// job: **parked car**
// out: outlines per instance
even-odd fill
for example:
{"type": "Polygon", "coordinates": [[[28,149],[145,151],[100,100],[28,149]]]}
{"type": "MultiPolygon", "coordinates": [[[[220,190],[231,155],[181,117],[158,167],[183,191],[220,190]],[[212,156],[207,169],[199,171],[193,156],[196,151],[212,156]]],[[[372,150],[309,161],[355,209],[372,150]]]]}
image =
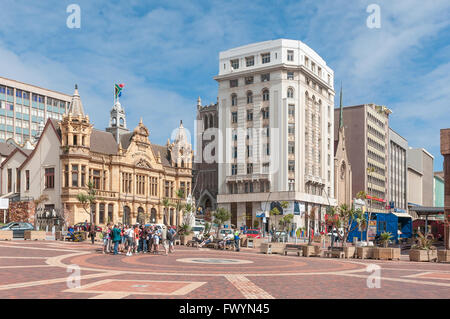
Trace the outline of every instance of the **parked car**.
{"type": "MultiPolygon", "coordinates": [[[[76,231],[88,231],[90,227],[91,223],[87,223],[87,228],[86,225],[84,222],[79,222],[81,223],[78,223],[73,226],[76,231]]],[[[102,232],[102,228],[98,226],[95,226],[96,232],[102,232]]]]}
{"type": "Polygon", "coordinates": [[[7,224],[1,227],[0,226],[0,231],[13,231],[13,238],[23,238],[26,230],[34,230],[34,226],[32,224],[24,222],[11,222],[7,224]]]}
{"type": "Polygon", "coordinates": [[[200,233],[204,232],[205,227],[202,225],[196,225],[192,227],[191,230],[196,238],[200,233]]]}
{"type": "Polygon", "coordinates": [[[228,228],[224,229],[220,229],[219,232],[219,238],[223,238],[228,235],[233,233],[233,230],[228,228]]]}
{"type": "Polygon", "coordinates": [[[259,229],[249,229],[245,232],[245,236],[246,234],[248,238],[261,238],[261,233],[259,229]]]}
{"type": "Polygon", "coordinates": [[[274,239],[275,237],[277,241],[283,242],[287,242],[288,240],[288,234],[284,231],[276,231],[274,235],[274,239]]]}

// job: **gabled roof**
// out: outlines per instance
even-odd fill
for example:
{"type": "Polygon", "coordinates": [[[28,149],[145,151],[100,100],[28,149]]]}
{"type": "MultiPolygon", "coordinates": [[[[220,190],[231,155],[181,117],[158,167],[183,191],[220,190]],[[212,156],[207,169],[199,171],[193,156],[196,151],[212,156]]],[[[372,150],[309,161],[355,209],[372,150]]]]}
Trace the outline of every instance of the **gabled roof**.
{"type": "Polygon", "coordinates": [[[163,166],[170,167],[172,166],[170,161],[169,158],[169,151],[167,147],[168,146],[163,146],[155,144],[151,144],[152,149],[155,155],[155,157],[159,155],[157,154],[160,153],[161,158],[161,162],[163,166]]]}
{"type": "Polygon", "coordinates": [[[131,140],[134,133],[135,132],[131,132],[127,133],[120,135],[120,142],[122,146],[123,149],[128,149],[129,145],[131,144],[131,140]]]}
{"type": "Polygon", "coordinates": [[[15,150],[16,146],[4,142],[0,142],[0,155],[6,157],[7,157],[15,150]]]}
{"type": "MultiPolygon", "coordinates": [[[[18,147],[15,147],[15,148],[3,162],[2,161],[1,167],[3,168],[10,159],[18,152],[19,152],[25,156],[25,161],[33,151],[34,150],[22,149],[18,147]]],[[[21,167],[23,164],[22,162],[22,164],[21,167]]]]}

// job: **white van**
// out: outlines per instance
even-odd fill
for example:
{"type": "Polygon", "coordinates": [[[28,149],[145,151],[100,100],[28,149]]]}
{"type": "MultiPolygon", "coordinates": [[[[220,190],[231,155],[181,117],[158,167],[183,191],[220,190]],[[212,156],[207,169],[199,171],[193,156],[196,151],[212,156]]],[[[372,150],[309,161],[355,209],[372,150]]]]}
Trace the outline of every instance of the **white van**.
{"type": "Polygon", "coordinates": [[[193,233],[196,238],[199,234],[204,232],[205,228],[205,226],[201,225],[194,225],[191,229],[191,230],[193,233]]]}

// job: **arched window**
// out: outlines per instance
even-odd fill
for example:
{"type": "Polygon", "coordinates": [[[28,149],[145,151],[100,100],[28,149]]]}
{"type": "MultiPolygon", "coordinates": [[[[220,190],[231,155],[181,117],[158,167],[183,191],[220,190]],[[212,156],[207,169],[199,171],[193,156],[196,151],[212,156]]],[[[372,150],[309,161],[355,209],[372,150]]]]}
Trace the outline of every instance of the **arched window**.
{"type": "Polygon", "coordinates": [[[294,98],[294,92],[293,88],[288,88],[287,93],[287,98],[294,98]]]}
{"type": "Polygon", "coordinates": [[[231,102],[232,106],[237,106],[237,96],[236,94],[232,94],[231,98],[231,102]]]}
{"type": "Polygon", "coordinates": [[[156,209],[154,208],[151,209],[150,222],[152,223],[156,223],[157,213],[156,209]]]}
{"type": "Polygon", "coordinates": [[[144,209],[141,207],[138,208],[137,223],[139,223],[141,225],[145,224],[145,218],[144,209]]]}
{"type": "Polygon", "coordinates": [[[117,121],[116,117],[113,117],[112,120],[112,126],[116,126],[117,125],[117,121]]]}
{"type": "Polygon", "coordinates": [[[253,103],[253,95],[251,91],[248,91],[247,94],[247,104],[253,103]]]}
{"type": "Polygon", "coordinates": [[[270,98],[269,94],[269,90],[268,89],[264,89],[263,92],[263,101],[269,101],[269,96],[270,98]]]}
{"type": "Polygon", "coordinates": [[[112,204],[108,204],[108,217],[107,222],[110,223],[114,223],[114,217],[113,213],[114,209],[114,205],[112,204]]]}
{"type": "Polygon", "coordinates": [[[124,125],[124,120],[122,117],[119,119],[120,123],[120,127],[123,127],[124,125]]]}

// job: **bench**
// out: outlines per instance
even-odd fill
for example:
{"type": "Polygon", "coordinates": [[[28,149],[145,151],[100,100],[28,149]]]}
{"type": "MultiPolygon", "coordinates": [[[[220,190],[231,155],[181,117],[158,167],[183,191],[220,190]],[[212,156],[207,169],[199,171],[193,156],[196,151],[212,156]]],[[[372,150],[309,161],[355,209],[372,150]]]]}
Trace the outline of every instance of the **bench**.
{"type": "Polygon", "coordinates": [[[303,251],[302,246],[293,244],[286,244],[285,248],[284,249],[284,255],[288,255],[286,254],[291,251],[296,253],[298,257],[303,255],[303,251]]]}
{"type": "Polygon", "coordinates": [[[189,240],[186,244],[187,247],[189,247],[189,246],[198,248],[199,243],[197,241],[193,240],[189,240]]]}
{"type": "Polygon", "coordinates": [[[174,239],[174,245],[181,245],[181,241],[178,237],[178,239],[174,239]]]}

